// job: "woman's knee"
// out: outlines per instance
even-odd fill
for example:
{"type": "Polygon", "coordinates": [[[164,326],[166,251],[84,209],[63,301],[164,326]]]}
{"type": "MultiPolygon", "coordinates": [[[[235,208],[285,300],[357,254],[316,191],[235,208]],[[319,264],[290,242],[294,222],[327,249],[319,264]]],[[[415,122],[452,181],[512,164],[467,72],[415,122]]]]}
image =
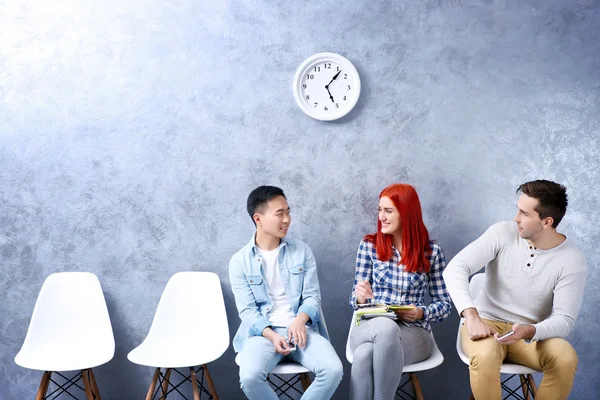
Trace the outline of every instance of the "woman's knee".
{"type": "Polygon", "coordinates": [[[373,347],[372,343],[364,343],[356,348],[353,355],[353,364],[356,363],[364,364],[367,363],[368,365],[372,364],[373,354],[373,347]]]}
{"type": "Polygon", "coordinates": [[[373,323],[371,327],[374,331],[374,337],[377,341],[377,339],[394,339],[401,340],[401,330],[396,321],[386,318],[376,318],[372,320],[373,323]]]}
{"type": "Polygon", "coordinates": [[[382,317],[378,317],[371,320],[374,325],[376,325],[379,330],[383,331],[398,332],[400,331],[400,327],[398,326],[398,322],[389,318],[382,317]]]}

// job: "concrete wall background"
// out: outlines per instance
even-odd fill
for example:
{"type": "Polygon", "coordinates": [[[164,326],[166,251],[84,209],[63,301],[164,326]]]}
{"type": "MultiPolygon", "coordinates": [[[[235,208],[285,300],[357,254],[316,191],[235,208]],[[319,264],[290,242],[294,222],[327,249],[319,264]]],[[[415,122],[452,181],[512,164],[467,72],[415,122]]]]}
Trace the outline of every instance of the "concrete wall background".
{"type": "MultiPolygon", "coordinates": [[[[495,221],[513,218],[516,186],[527,180],[547,177],[569,187],[570,207],[561,228],[586,254],[590,269],[584,308],[570,338],[581,358],[572,398],[594,400],[600,388],[596,377],[599,352],[594,333],[600,329],[595,306],[600,300],[598,275],[599,161],[597,152],[600,123],[600,6],[598,1],[475,1],[369,2],[205,1],[0,1],[0,362],[0,399],[32,398],[42,373],[22,369],[12,362],[23,341],[39,290],[46,276],[57,271],[91,271],[101,279],[111,316],[116,342],[115,358],[95,372],[104,399],[135,399],[146,394],[152,371],[129,363],[125,355],[145,338],[163,287],[175,271],[206,270],[219,273],[225,292],[232,337],[239,323],[227,277],[228,258],[249,240],[254,227],[244,211],[247,193],[260,184],[280,185],[287,193],[294,217],[290,234],[311,244],[318,263],[325,311],[334,346],[343,358],[351,309],[347,308],[357,246],[362,236],[376,228],[377,195],[383,186],[400,181],[415,185],[421,197],[426,223],[449,259],[495,221]],[[352,60],[362,77],[362,94],[356,109],[343,119],[328,124],[304,116],[294,102],[291,85],[296,68],[311,54],[334,50],[352,60]]],[[[468,373],[454,349],[458,318],[456,314],[433,328],[446,361],[440,368],[421,374],[426,398],[457,399],[468,397],[468,373]]],[[[211,367],[217,388],[223,399],[242,398],[231,349],[211,367]]],[[[335,398],[348,398],[349,365],[344,361],[346,373],[335,398]]]]}

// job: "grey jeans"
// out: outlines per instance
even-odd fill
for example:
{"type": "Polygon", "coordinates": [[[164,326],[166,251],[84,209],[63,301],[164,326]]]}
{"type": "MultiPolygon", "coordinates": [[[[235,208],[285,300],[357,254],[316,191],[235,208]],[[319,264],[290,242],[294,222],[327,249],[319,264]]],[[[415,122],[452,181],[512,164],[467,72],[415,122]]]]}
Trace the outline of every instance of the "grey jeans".
{"type": "Polygon", "coordinates": [[[429,358],[432,350],[432,343],[430,335],[425,329],[418,327],[410,327],[387,318],[375,318],[363,321],[354,329],[350,338],[350,346],[354,353],[351,375],[350,400],[393,400],[398,386],[401,380],[403,366],[429,358]]]}

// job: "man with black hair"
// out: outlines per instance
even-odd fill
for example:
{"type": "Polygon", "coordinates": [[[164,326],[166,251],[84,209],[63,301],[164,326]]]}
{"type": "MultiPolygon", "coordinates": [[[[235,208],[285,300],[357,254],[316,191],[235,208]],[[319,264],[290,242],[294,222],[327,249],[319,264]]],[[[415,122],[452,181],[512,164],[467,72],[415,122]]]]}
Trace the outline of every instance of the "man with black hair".
{"type": "Polygon", "coordinates": [[[320,291],[315,260],[311,250],[305,243],[286,237],[291,220],[290,209],[283,191],[279,188],[271,186],[261,186],[251,192],[247,201],[247,210],[256,227],[256,231],[249,243],[234,255],[229,263],[229,276],[238,311],[242,321],[233,341],[234,350],[240,353],[240,378],[241,388],[250,400],[274,400],[279,399],[266,381],[268,373],[285,357],[297,362],[315,373],[315,380],[301,397],[305,400],[319,400],[331,398],[342,378],[343,368],[340,360],[328,339],[320,311],[320,291]]]}
{"type": "Polygon", "coordinates": [[[493,225],[480,237],[456,255],[448,265],[443,275],[446,285],[460,315],[466,319],[460,330],[462,347],[470,361],[470,382],[476,400],[501,400],[500,367],[504,360],[545,372],[535,398],[547,400],[567,399],[572,387],[578,361],[575,350],[564,338],[569,334],[579,313],[587,274],[586,260],[574,243],[555,230],[566,212],[568,202],[565,186],[544,179],[521,184],[517,191],[522,193],[517,202],[517,213],[513,222],[501,222],[493,225]],[[468,278],[483,268],[486,266],[484,287],[474,300],[470,294],[468,278]],[[511,335],[501,339],[500,335],[511,331],[511,335]]]}

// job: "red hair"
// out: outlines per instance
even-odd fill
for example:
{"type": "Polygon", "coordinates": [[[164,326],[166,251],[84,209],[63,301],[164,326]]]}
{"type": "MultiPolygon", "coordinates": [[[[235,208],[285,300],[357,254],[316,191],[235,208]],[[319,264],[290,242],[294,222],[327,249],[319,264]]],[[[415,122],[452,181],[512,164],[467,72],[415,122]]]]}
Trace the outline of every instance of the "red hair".
{"type": "MultiPolygon", "coordinates": [[[[383,189],[378,198],[386,197],[390,198],[400,215],[400,220],[402,239],[402,258],[401,263],[406,266],[406,271],[414,273],[419,272],[423,272],[428,273],[430,269],[429,257],[432,251],[429,240],[429,235],[423,221],[420,200],[414,187],[408,184],[393,184],[383,189]]],[[[391,260],[393,251],[392,246],[392,235],[381,233],[381,222],[378,218],[377,233],[366,235],[363,240],[373,242],[377,253],[377,258],[382,261],[387,261],[391,260]]]]}

